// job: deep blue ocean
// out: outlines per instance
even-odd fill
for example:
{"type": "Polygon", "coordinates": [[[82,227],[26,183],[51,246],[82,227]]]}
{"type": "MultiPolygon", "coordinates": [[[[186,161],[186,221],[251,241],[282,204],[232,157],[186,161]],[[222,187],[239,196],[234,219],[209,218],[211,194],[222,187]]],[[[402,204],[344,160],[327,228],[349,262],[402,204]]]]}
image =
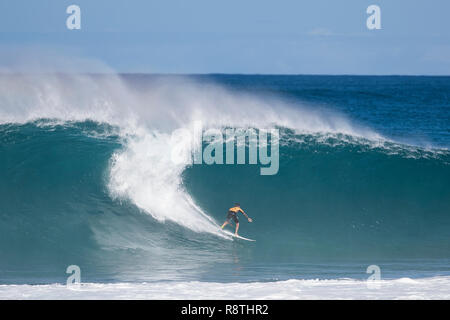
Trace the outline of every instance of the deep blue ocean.
{"type": "Polygon", "coordinates": [[[194,75],[189,76],[149,75],[4,75],[0,75],[0,284],[66,283],[66,266],[79,265],[83,281],[94,282],[199,280],[203,281],[236,282],[308,279],[367,278],[366,267],[378,264],[384,278],[418,277],[450,275],[450,81],[450,77],[360,76],[194,75]],[[277,175],[261,176],[257,165],[190,165],[183,167],[171,165],[166,155],[171,132],[198,119],[217,127],[274,126],[280,130],[279,169],[277,175]],[[257,242],[225,239],[214,228],[224,221],[227,211],[237,201],[255,222],[249,223],[241,216],[240,234],[257,242]]]}

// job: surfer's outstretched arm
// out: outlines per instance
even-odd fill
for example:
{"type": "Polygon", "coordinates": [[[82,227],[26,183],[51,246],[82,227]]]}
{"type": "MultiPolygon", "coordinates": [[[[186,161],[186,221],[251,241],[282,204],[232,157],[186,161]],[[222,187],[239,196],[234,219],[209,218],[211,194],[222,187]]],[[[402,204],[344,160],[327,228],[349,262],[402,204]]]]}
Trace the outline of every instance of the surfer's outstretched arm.
{"type": "Polygon", "coordinates": [[[250,222],[254,221],[241,209],[239,209],[242,214],[247,218],[249,222],[250,222]]]}

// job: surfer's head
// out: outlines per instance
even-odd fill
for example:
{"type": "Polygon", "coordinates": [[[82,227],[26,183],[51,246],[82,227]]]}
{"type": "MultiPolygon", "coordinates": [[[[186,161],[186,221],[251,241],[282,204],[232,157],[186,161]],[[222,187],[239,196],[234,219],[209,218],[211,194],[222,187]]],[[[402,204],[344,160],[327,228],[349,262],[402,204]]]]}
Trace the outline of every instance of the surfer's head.
{"type": "Polygon", "coordinates": [[[239,203],[235,203],[235,207],[240,207],[240,204],[239,203]]]}

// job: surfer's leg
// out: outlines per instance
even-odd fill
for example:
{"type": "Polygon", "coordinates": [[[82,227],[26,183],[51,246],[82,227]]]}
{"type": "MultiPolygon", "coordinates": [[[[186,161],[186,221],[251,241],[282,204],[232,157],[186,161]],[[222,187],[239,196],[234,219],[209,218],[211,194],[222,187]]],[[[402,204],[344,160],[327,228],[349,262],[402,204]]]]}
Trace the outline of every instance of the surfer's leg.
{"type": "Polygon", "coordinates": [[[235,235],[237,236],[238,235],[239,223],[236,223],[235,235]]]}
{"type": "Polygon", "coordinates": [[[226,225],[230,223],[230,218],[231,220],[234,216],[232,212],[228,212],[226,219],[226,220],[223,224],[221,228],[223,229],[226,225]]]}

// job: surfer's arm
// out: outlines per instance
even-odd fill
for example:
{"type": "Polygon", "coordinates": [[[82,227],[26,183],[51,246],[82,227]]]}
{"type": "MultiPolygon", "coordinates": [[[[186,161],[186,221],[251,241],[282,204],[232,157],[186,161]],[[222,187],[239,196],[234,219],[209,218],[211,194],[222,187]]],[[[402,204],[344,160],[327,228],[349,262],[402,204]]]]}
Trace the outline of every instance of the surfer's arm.
{"type": "Polygon", "coordinates": [[[242,214],[247,218],[249,222],[252,222],[252,219],[249,217],[248,216],[242,209],[239,209],[242,214]]]}

